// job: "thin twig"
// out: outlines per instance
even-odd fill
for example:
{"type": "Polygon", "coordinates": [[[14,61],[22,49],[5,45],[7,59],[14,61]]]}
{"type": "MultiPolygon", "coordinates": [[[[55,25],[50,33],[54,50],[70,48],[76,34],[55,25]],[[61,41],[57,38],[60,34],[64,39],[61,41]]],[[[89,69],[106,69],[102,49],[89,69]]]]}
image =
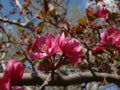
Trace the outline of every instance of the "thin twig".
{"type": "Polygon", "coordinates": [[[4,32],[8,39],[9,42],[10,40],[9,36],[2,26],[1,25],[0,28],[3,32],[4,32]]]}
{"type": "Polygon", "coordinates": [[[16,44],[25,45],[29,45],[29,43],[23,43],[12,41],[0,41],[0,43],[7,43],[16,44]]]}
{"type": "Polygon", "coordinates": [[[20,0],[15,0],[16,4],[20,9],[23,13],[24,19],[25,17],[26,22],[29,22],[29,19],[25,10],[25,8],[24,10],[19,1],[20,0]]]}
{"type": "Polygon", "coordinates": [[[92,66],[90,65],[93,63],[90,62],[89,53],[90,50],[86,43],[84,42],[85,47],[86,45],[87,50],[86,55],[86,59],[88,63],[89,67],[90,70],[93,75],[96,76],[95,72],[92,70],[92,66]]]}
{"type": "Polygon", "coordinates": [[[31,29],[31,27],[27,24],[30,22],[26,22],[22,23],[17,20],[10,20],[7,18],[0,17],[0,21],[3,22],[12,24],[25,28],[31,29]]]}
{"type": "Polygon", "coordinates": [[[49,82],[51,79],[51,75],[53,74],[50,73],[44,82],[37,90],[42,90],[49,82]]]}
{"type": "Polygon", "coordinates": [[[99,42],[101,40],[100,33],[101,32],[97,29],[95,29],[98,35],[99,42]]]}
{"type": "Polygon", "coordinates": [[[28,60],[32,67],[33,72],[37,73],[36,72],[36,71],[33,64],[31,60],[27,55],[24,50],[22,50],[24,55],[26,56],[24,57],[28,60]]]}

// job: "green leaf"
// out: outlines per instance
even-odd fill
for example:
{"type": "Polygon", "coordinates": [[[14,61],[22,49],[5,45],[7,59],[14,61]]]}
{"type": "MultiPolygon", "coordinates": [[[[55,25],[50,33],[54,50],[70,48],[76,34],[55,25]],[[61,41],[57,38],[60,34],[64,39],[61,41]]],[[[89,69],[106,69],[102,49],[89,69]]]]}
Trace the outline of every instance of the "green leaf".
{"type": "Polygon", "coordinates": [[[55,16],[56,14],[56,9],[53,9],[49,11],[50,16],[55,16]]]}
{"type": "Polygon", "coordinates": [[[110,55],[110,52],[106,50],[104,50],[103,55],[106,56],[110,55]]]}
{"type": "Polygon", "coordinates": [[[47,15],[46,12],[42,11],[40,13],[41,18],[46,19],[47,15]]]}
{"type": "Polygon", "coordinates": [[[44,59],[39,59],[37,61],[36,59],[37,63],[42,64],[49,63],[48,59],[46,58],[44,59]]]}
{"type": "Polygon", "coordinates": [[[118,67],[120,66],[120,59],[119,58],[115,58],[114,60],[114,64],[117,68],[118,67]]]}
{"type": "Polygon", "coordinates": [[[35,29],[35,32],[38,34],[40,34],[42,31],[44,27],[45,23],[46,22],[40,22],[35,29]]]}
{"type": "Polygon", "coordinates": [[[40,22],[38,25],[38,27],[42,29],[44,26],[45,22],[40,22]]]}
{"type": "Polygon", "coordinates": [[[110,19],[115,20],[119,18],[119,14],[117,13],[112,13],[109,15],[110,19]]]}
{"type": "Polygon", "coordinates": [[[86,21],[84,17],[83,17],[79,19],[78,22],[80,25],[84,25],[85,26],[86,25],[86,21]]]}

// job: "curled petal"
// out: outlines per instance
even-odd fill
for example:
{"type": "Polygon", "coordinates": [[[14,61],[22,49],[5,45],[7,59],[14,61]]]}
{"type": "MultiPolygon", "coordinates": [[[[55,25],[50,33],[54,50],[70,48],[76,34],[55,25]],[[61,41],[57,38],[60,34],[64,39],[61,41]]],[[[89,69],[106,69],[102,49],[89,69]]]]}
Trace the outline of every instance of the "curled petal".
{"type": "Polygon", "coordinates": [[[12,59],[14,60],[10,60],[8,64],[4,74],[8,74],[10,79],[11,79],[11,84],[12,84],[18,81],[22,78],[24,72],[24,68],[22,63],[18,62],[19,61],[12,59]]]}
{"type": "Polygon", "coordinates": [[[82,50],[82,46],[80,45],[78,40],[77,39],[66,37],[65,39],[64,32],[61,37],[59,39],[59,46],[62,51],[65,55],[70,61],[71,62],[75,64],[76,63],[81,63],[82,62],[81,58],[83,55],[82,50]]]}
{"type": "Polygon", "coordinates": [[[21,79],[23,75],[24,69],[23,65],[21,64],[23,63],[21,63],[16,60],[13,59],[8,62],[8,63],[5,71],[2,78],[0,80],[0,90],[10,90],[11,85],[12,85],[21,79]]]}

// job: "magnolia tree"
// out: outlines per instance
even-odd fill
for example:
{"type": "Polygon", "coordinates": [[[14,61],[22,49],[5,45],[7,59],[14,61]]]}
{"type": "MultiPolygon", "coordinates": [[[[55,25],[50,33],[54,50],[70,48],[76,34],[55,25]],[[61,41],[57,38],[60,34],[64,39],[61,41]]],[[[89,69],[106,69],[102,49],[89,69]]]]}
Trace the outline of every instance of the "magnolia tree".
{"type": "MultiPolygon", "coordinates": [[[[113,83],[120,87],[120,26],[120,14],[119,10],[120,6],[120,1],[111,1],[110,4],[107,1],[98,0],[92,1],[94,0],[89,0],[86,10],[86,16],[82,14],[77,20],[75,24],[73,24],[68,20],[67,15],[70,11],[69,10],[69,0],[1,0],[0,5],[0,11],[1,9],[0,16],[0,70],[1,74],[0,85],[0,90],[38,90],[47,89],[48,86],[62,86],[66,89],[73,90],[72,88],[66,88],[67,86],[71,85],[75,85],[80,90],[86,89],[91,82],[95,82],[97,85],[95,86],[96,90],[103,86],[108,84],[113,83]],[[112,2],[113,6],[111,4],[112,2]],[[10,7],[10,9],[7,8],[10,7]]],[[[74,20],[73,16],[70,18],[74,20]]]]}

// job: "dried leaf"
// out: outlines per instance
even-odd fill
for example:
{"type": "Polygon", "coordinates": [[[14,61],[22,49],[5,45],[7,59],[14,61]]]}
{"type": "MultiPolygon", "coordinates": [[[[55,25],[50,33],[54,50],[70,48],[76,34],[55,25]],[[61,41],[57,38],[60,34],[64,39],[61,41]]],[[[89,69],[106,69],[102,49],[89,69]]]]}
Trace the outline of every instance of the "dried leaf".
{"type": "Polygon", "coordinates": [[[0,42],[0,50],[4,44],[5,43],[0,42]]]}
{"type": "Polygon", "coordinates": [[[22,57],[24,55],[22,51],[17,51],[14,56],[17,57],[22,57]]]}
{"type": "Polygon", "coordinates": [[[97,18],[95,14],[94,15],[94,11],[93,13],[90,9],[86,9],[86,13],[88,18],[88,20],[93,21],[97,18]]]}
{"type": "Polygon", "coordinates": [[[77,25],[76,26],[72,28],[72,34],[79,34],[83,32],[84,30],[81,26],[77,25]]]}
{"type": "Polygon", "coordinates": [[[69,31],[70,29],[70,24],[69,21],[68,23],[66,19],[64,22],[68,29],[69,31]]]}
{"type": "Polygon", "coordinates": [[[15,10],[11,10],[13,11],[10,11],[11,16],[12,15],[16,13],[15,10]]]}
{"type": "Polygon", "coordinates": [[[32,48],[32,44],[31,44],[27,46],[26,49],[26,53],[30,53],[29,52],[32,48]]]}
{"type": "Polygon", "coordinates": [[[30,3],[30,0],[24,0],[25,3],[28,4],[30,3]]]}
{"type": "Polygon", "coordinates": [[[24,58],[24,59],[21,60],[22,63],[24,63],[28,60],[24,58]]]}

